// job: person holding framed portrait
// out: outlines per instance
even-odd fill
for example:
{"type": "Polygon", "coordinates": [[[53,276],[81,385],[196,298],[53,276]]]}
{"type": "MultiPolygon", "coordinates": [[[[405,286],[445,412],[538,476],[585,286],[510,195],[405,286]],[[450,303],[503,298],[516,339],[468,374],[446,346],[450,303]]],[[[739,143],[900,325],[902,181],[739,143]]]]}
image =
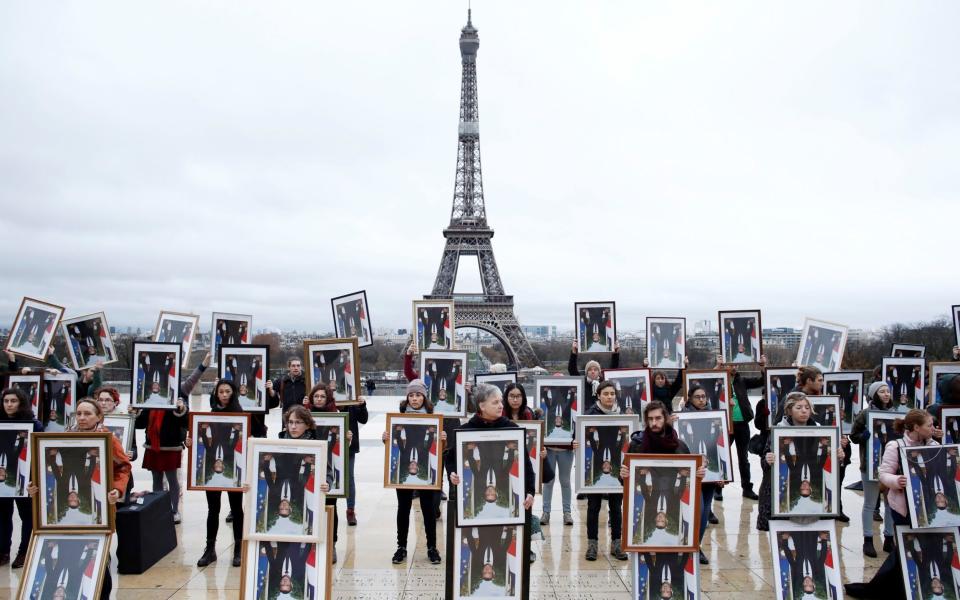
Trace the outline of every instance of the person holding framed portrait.
{"type": "MultiPolygon", "coordinates": [[[[753,409],[750,405],[748,390],[752,389],[763,388],[766,382],[763,374],[766,364],[766,356],[760,354],[758,364],[761,370],[760,377],[744,377],[740,372],[737,364],[725,362],[722,355],[717,356],[717,369],[724,368],[731,377],[731,391],[733,396],[730,408],[733,429],[731,437],[734,445],[736,446],[742,496],[747,499],[758,500],[759,496],[753,490],[749,460],[750,421],[755,417],[753,409]]],[[[722,500],[721,488],[716,488],[715,499],[722,500]]]]}
{"type": "MultiPolygon", "coordinates": [[[[863,555],[876,559],[877,555],[873,540],[873,523],[876,514],[875,510],[880,494],[880,483],[872,479],[867,471],[867,452],[872,442],[871,433],[867,425],[868,411],[892,412],[892,396],[889,388],[883,381],[875,381],[867,389],[868,408],[860,412],[855,419],[849,437],[852,442],[858,444],[859,448],[861,478],[863,487],[862,525],[864,534],[863,555]]],[[[890,552],[893,548],[893,522],[888,501],[884,502],[885,508],[882,527],[884,536],[883,551],[890,552]]]]}
{"type": "MultiPolygon", "coordinates": [[[[440,491],[420,489],[417,492],[424,521],[424,527],[427,545],[427,556],[431,564],[440,564],[442,560],[437,548],[436,527],[436,519],[430,517],[436,514],[440,491]]],[[[405,561],[407,556],[407,543],[414,490],[397,488],[396,492],[398,503],[396,522],[397,526],[397,548],[391,560],[393,564],[399,564],[405,561]]],[[[416,378],[408,383],[404,400],[399,404],[399,413],[404,414],[433,414],[433,407],[427,398],[427,390],[422,380],[416,378]]],[[[420,458],[418,454],[414,460],[412,450],[406,452],[406,461],[419,463],[420,458]]],[[[446,431],[440,431],[440,446],[446,443],[447,435],[446,431]]],[[[385,430],[382,435],[383,444],[388,443],[388,435],[385,430]]],[[[437,432],[431,432],[435,436],[437,432]]]]}
{"type": "MultiPolygon", "coordinates": [[[[568,372],[570,376],[584,376],[584,390],[588,397],[583,410],[585,411],[597,401],[597,389],[599,384],[604,380],[602,368],[598,361],[594,360],[590,360],[586,363],[583,374],[579,371],[577,360],[579,352],[579,346],[577,341],[573,341],[572,347],[568,362],[568,372]]],[[[620,346],[618,342],[612,352],[609,369],[615,369],[619,368],[620,356],[620,346]]]]}
{"type": "MultiPolygon", "coordinates": [[[[628,559],[628,555],[623,551],[621,538],[623,493],[600,494],[592,493],[587,495],[587,547],[584,558],[589,561],[596,561],[598,557],[599,527],[599,516],[602,506],[602,502],[606,500],[608,507],[608,518],[610,526],[610,537],[609,556],[622,561],[628,559]]],[[[601,382],[597,389],[598,401],[589,407],[584,415],[620,415],[620,409],[616,397],[616,388],[612,382],[601,382]]],[[[616,477],[619,469],[610,472],[609,461],[597,441],[589,439],[583,443],[595,445],[593,456],[600,456],[604,464],[604,477],[616,477]]],[[[622,461],[622,452],[631,432],[626,432],[619,446],[614,439],[608,446],[613,446],[615,464],[622,461]]],[[[578,449],[580,442],[574,439],[573,446],[574,452],[578,449]]],[[[606,455],[610,455],[610,448],[606,447],[606,455]]]]}
{"type": "MultiPolygon", "coordinates": [[[[683,367],[678,369],[674,380],[671,383],[664,369],[657,369],[652,372],[652,379],[651,396],[653,400],[659,400],[663,405],[669,417],[673,412],[673,401],[683,386],[684,376],[684,371],[689,365],[689,358],[684,355],[683,367]]],[[[642,363],[644,368],[649,368],[650,362],[646,356],[642,363]]]]}
{"type": "MultiPolygon", "coordinates": [[[[21,521],[21,538],[16,556],[11,566],[15,569],[23,567],[33,527],[32,502],[28,496],[0,497],[0,566],[10,563],[10,551],[13,533],[13,511],[15,506],[21,521]]],[[[1,392],[2,408],[0,412],[0,423],[22,423],[31,428],[34,433],[43,432],[43,426],[34,416],[30,401],[20,389],[8,388],[1,392]]],[[[4,446],[2,453],[2,482],[17,481],[21,475],[29,479],[30,462],[23,464],[20,457],[24,447],[28,447],[30,442],[29,437],[23,437],[24,433],[11,431],[3,433],[13,436],[12,443],[4,446]]]]}
{"type": "MultiPolygon", "coordinates": [[[[109,451],[107,457],[101,457],[100,464],[106,459],[112,461],[109,471],[112,475],[109,490],[106,494],[106,500],[109,505],[114,505],[125,495],[132,468],[121,443],[109,430],[102,426],[103,413],[98,403],[88,397],[78,401],[75,411],[75,423],[67,430],[72,433],[98,433],[103,432],[109,434],[109,451]]],[[[100,598],[109,598],[112,590],[112,580],[109,569],[105,569],[100,598]]],[[[29,495],[34,499],[40,490],[36,482],[31,481],[28,488],[29,495]]],[[[70,507],[68,511],[74,509],[70,507]]],[[[70,503],[68,499],[68,508],[70,503]]]]}

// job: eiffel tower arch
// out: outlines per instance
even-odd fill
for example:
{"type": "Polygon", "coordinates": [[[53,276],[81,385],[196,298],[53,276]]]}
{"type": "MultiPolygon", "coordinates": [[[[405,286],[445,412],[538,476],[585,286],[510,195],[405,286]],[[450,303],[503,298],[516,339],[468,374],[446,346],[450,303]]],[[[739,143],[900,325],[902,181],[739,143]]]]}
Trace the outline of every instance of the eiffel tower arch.
{"type": "Polygon", "coordinates": [[[536,366],[539,362],[514,313],[513,297],[505,293],[494,256],[491,242],[494,232],[487,224],[483,191],[480,153],[476,61],[479,39],[468,9],[468,22],[461,32],[459,43],[461,53],[462,73],[457,163],[453,203],[450,224],[443,232],[446,242],[433,290],[425,299],[453,299],[455,306],[455,328],[473,327],[486,331],[498,338],[506,350],[510,367],[514,369],[536,366]],[[454,289],[461,256],[476,256],[479,264],[482,294],[455,294],[454,289]]]}

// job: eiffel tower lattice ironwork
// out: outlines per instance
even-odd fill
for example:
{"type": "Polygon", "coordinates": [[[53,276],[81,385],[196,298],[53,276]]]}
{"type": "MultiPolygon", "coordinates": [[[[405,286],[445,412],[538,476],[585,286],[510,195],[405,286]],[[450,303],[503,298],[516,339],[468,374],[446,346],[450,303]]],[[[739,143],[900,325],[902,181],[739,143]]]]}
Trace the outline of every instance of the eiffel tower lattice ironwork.
{"type": "Polygon", "coordinates": [[[424,297],[428,299],[454,299],[456,327],[475,327],[486,331],[498,338],[505,347],[511,367],[530,367],[538,364],[537,358],[514,313],[513,297],[505,294],[493,252],[491,242],[494,232],[487,224],[483,192],[480,155],[476,61],[479,39],[468,9],[468,22],[461,32],[459,42],[462,65],[462,74],[457,165],[452,213],[449,227],[444,230],[445,246],[432,294],[424,297]],[[482,288],[482,294],[454,294],[460,256],[474,256],[478,258],[482,288]]]}

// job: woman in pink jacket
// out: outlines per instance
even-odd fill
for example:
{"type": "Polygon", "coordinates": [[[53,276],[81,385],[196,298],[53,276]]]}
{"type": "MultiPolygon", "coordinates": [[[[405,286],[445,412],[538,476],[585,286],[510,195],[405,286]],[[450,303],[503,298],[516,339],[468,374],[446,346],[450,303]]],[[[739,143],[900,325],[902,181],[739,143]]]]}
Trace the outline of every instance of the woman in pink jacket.
{"type": "MultiPolygon", "coordinates": [[[[907,481],[900,459],[900,446],[910,447],[936,445],[934,438],[934,418],[924,410],[914,409],[906,413],[904,419],[895,421],[893,426],[897,432],[903,434],[902,440],[889,441],[885,447],[881,463],[878,469],[880,483],[888,490],[886,499],[891,511],[894,525],[910,526],[910,519],[905,492],[907,481]]],[[[889,555],[872,580],[867,583],[853,583],[845,586],[848,595],[855,598],[870,598],[881,597],[892,600],[905,598],[901,567],[899,560],[899,552],[895,549],[889,555]]]]}

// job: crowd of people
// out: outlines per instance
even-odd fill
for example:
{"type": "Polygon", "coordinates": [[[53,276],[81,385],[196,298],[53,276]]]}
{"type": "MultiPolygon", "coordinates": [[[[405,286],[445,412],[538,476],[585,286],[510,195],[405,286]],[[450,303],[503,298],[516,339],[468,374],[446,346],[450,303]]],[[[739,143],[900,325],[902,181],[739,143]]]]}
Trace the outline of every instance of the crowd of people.
{"type": "MultiPolygon", "coordinates": [[[[730,373],[731,445],[736,447],[740,492],[745,499],[760,503],[755,528],[767,532],[770,522],[773,453],[770,424],[795,427],[817,425],[809,398],[823,393],[823,375],[816,367],[798,366],[796,388],[782,394],[771,417],[762,375],[766,358],[760,357],[761,377],[748,377],[718,356],[716,367],[730,373]],[[754,492],[750,461],[759,460],[763,475],[758,492],[754,492]],[[760,389],[761,400],[752,406],[747,393],[760,389]],[[751,420],[759,434],[751,437],[751,420]]],[[[906,484],[896,442],[890,442],[883,451],[877,482],[867,474],[865,454],[871,441],[865,420],[866,411],[893,411],[892,393],[877,368],[864,396],[865,406],[837,448],[842,483],[853,445],[858,446],[863,493],[861,517],[864,534],[863,555],[876,558],[874,525],[882,522],[882,550],[890,555],[872,582],[848,585],[850,596],[866,597],[897,582],[900,572],[893,527],[910,523],[904,495],[906,484]]],[[[188,399],[210,363],[209,353],[181,383],[175,410],[134,409],[136,428],[144,430],[142,466],[151,473],[153,491],[168,490],[175,524],[180,522],[182,450],[190,444],[186,431],[188,411],[243,412],[234,382],[224,378],[216,382],[207,407],[189,407],[188,399]]],[[[356,406],[337,407],[332,390],[321,384],[307,390],[301,360],[291,357],[282,376],[266,383],[267,410],[281,408],[283,425],[277,436],[286,439],[314,439],[312,412],[349,412],[350,431],[346,437],[350,453],[346,513],[347,526],[357,526],[356,488],[353,470],[359,450],[359,427],[369,419],[365,398],[360,397],[356,406]]],[[[653,371],[649,399],[641,408],[642,430],[631,433],[628,452],[646,454],[689,454],[675,427],[680,413],[711,409],[706,389],[694,384],[681,395],[684,364],[669,376],[662,370],[653,371]]],[[[458,431],[519,427],[515,422],[542,419],[540,408],[528,405],[528,395],[522,384],[510,383],[503,391],[487,384],[467,389],[468,403],[476,412],[462,425],[459,418],[446,418],[439,439],[444,452],[453,452],[458,431]]],[[[550,524],[555,484],[559,482],[563,525],[575,524],[571,472],[579,439],[566,446],[549,446],[540,454],[543,510],[537,519],[532,514],[535,485],[529,476],[524,483],[522,504],[528,523],[550,524]]],[[[437,541],[436,520],[441,518],[445,491],[397,489],[397,546],[391,560],[395,565],[406,561],[411,509],[415,498],[420,502],[429,562],[442,563],[437,541]]],[[[120,407],[119,390],[102,385],[98,365],[76,372],[78,398],[72,431],[105,431],[102,418],[120,407]]],[[[935,444],[944,437],[938,421],[941,406],[960,405],[960,376],[948,375],[939,381],[939,404],[906,413],[895,425],[907,447],[935,444]]],[[[600,551],[599,518],[604,501],[608,507],[609,555],[618,561],[629,558],[621,545],[623,493],[586,494],[586,560],[597,560],[600,551]]],[[[586,361],[582,373],[578,365],[579,349],[574,342],[567,374],[583,377],[585,394],[581,415],[619,415],[616,386],[604,378],[602,366],[595,360],[586,361]]],[[[22,522],[19,545],[11,568],[23,567],[33,523],[29,498],[0,498],[0,565],[11,563],[14,507],[22,522]]],[[[412,344],[405,355],[406,392],[396,411],[403,414],[429,414],[434,411],[425,386],[413,364],[417,350],[412,344]]],[[[114,463],[110,502],[122,502],[132,491],[131,460],[137,460],[140,448],[134,447],[130,457],[118,441],[113,447],[114,463]]],[[[22,390],[12,387],[3,390],[0,420],[29,420],[35,432],[43,431],[43,424],[34,415],[30,400],[22,390]]],[[[215,549],[220,522],[222,491],[207,491],[206,544],[196,564],[202,568],[218,560],[215,549]]],[[[234,542],[233,566],[240,566],[244,491],[226,492],[234,542]]],[[[724,482],[702,484],[700,536],[718,520],[712,510],[713,503],[723,498],[724,482]]],[[[267,437],[264,413],[251,413],[251,436],[267,437]]],[[[460,483],[455,460],[445,459],[448,491],[460,483]]],[[[46,368],[60,372],[72,371],[51,355],[46,368]]],[[[7,352],[9,372],[20,372],[15,355],[7,352]]],[[[619,346],[610,356],[610,368],[619,368],[619,346]]],[[[335,511],[334,541],[339,523],[336,499],[328,498],[335,511]]],[[[108,569],[102,597],[107,599],[111,586],[108,569]]],[[[841,504],[837,520],[849,522],[841,504]]],[[[709,564],[705,553],[699,552],[700,564],[709,564]]],[[[953,360],[960,360],[960,348],[953,348],[953,360]]],[[[527,454],[528,475],[534,473],[527,454]]],[[[537,559],[530,550],[529,561],[537,559]]]]}

